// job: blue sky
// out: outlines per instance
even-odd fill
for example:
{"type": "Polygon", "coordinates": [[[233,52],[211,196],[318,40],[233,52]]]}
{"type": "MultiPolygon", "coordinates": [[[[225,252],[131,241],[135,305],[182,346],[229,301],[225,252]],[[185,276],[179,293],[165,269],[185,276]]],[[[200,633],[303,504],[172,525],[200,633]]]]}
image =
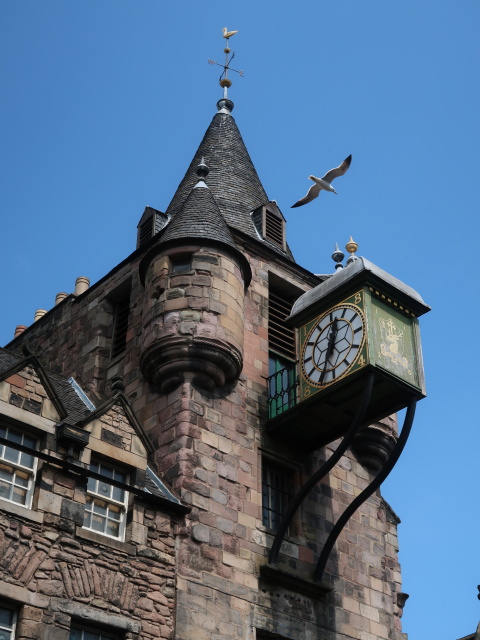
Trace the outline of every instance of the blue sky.
{"type": "Polygon", "coordinates": [[[288,240],[298,262],[318,274],[333,271],[331,256],[336,241],[343,247],[352,233],[361,254],[416,289],[434,310],[421,320],[428,397],[419,404],[413,432],[404,454],[382,491],[402,520],[399,530],[404,589],[409,595],[402,623],[411,640],[454,640],[474,631],[480,614],[475,585],[480,584],[478,484],[479,421],[477,407],[479,347],[477,321],[480,310],[478,288],[478,181],[480,6],[477,0],[427,0],[259,1],[218,1],[170,3],[148,0],[126,1],[4,0],[0,5],[1,104],[0,189],[1,232],[0,283],[2,294],[0,345],[9,341],[17,324],[31,324],[36,309],[52,307],[57,291],[72,292],[77,275],[89,276],[93,283],[135,249],[136,227],[145,205],[166,209],[213,115],[221,90],[218,85],[219,68],[208,65],[208,58],[223,61],[221,27],[239,30],[231,43],[236,55],[234,67],[246,70],[230,90],[236,120],[269,197],[276,200],[287,219],[288,240]],[[324,193],[311,205],[293,210],[289,206],[307,191],[309,173],[319,175],[353,153],[352,169],[335,183],[339,195],[324,193]]]}

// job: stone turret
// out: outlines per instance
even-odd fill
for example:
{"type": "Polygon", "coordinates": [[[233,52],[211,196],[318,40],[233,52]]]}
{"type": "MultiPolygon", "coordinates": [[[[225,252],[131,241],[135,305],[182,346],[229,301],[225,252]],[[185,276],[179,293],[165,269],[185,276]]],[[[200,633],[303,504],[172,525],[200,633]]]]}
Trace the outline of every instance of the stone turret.
{"type": "Polygon", "coordinates": [[[147,253],[140,265],[140,275],[145,287],[142,342],[141,368],[145,378],[163,393],[189,379],[202,387],[211,389],[223,386],[239,377],[243,363],[244,313],[244,293],[251,279],[251,269],[246,259],[236,246],[214,197],[204,181],[209,173],[203,159],[197,168],[197,182],[166,229],[158,244],[147,253]]]}

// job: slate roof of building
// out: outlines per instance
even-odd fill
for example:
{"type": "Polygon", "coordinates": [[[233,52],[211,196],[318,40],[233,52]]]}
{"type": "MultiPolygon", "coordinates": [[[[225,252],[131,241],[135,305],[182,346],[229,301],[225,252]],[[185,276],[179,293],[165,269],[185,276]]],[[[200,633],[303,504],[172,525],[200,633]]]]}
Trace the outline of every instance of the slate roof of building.
{"type": "MultiPolygon", "coordinates": [[[[90,411],[86,404],[80,397],[70,382],[61,376],[49,371],[44,371],[56,394],[68,414],[65,420],[74,424],[87,416],[90,411]]],[[[25,362],[25,366],[31,366],[29,358],[21,357],[0,347],[0,377],[5,372],[15,367],[20,366],[25,362]]]]}
{"type": "MultiPolygon", "coordinates": [[[[244,233],[279,253],[293,260],[293,256],[288,248],[284,251],[273,243],[265,239],[260,238],[251,217],[251,213],[260,206],[267,204],[269,200],[254,166],[235,121],[228,109],[223,107],[214,117],[165,213],[176,216],[198,180],[196,170],[203,157],[209,169],[208,186],[228,226],[244,233]]],[[[222,103],[229,102],[233,106],[230,101],[219,101],[219,107],[222,103]]]]}

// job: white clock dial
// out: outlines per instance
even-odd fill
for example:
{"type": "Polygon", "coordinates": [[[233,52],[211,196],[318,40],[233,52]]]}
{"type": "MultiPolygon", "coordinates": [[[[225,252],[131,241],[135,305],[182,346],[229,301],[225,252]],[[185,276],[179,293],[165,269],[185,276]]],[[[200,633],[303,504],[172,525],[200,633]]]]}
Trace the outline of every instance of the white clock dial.
{"type": "Polygon", "coordinates": [[[302,366],[303,374],[309,383],[315,386],[324,386],[332,383],[345,375],[356,361],[364,342],[365,334],[365,323],[362,311],[359,307],[349,304],[342,304],[332,308],[321,317],[311,330],[304,344],[302,358],[302,366]]]}

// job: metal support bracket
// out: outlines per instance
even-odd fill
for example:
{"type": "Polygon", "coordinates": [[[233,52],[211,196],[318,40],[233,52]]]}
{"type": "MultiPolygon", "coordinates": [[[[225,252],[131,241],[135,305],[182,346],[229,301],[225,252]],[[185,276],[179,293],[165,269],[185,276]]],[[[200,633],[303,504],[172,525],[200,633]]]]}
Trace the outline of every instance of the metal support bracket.
{"type": "Polygon", "coordinates": [[[384,466],[375,477],[371,483],[360,493],[344,511],[334,526],[326,542],[319,558],[314,577],[315,581],[321,582],[329,557],[338,536],[347,523],[350,518],[360,505],[364,503],[380,486],[387,477],[397,462],[403,450],[409,436],[413,422],[417,400],[415,397],[409,404],[402,429],[397,442],[388,460],[384,466]]]}
{"type": "Polygon", "coordinates": [[[361,400],[355,416],[348,431],[345,435],[341,443],[330,457],[307,481],[294,498],[287,511],[280,525],[273,542],[269,555],[269,564],[274,565],[276,564],[283,540],[295,514],[311,490],[337,463],[344,454],[351,443],[362,422],[368,407],[372,393],[374,380],[374,375],[372,371],[366,380],[361,400]]]}

